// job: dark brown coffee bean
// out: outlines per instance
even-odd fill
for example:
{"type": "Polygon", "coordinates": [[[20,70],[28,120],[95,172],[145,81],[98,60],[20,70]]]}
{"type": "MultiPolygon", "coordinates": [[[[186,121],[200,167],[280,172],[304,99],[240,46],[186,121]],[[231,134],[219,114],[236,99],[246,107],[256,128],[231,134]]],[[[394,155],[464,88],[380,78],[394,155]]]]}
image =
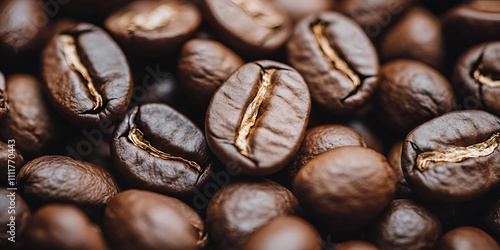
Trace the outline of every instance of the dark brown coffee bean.
{"type": "Polygon", "coordinates": [[[3,74],[4,73],[0,72],[0,119],[6,115],[8,110],[8,99],[6,89],[5,79],[3,74]]]}
{"type": "Polygon", "coordinates": [[[272,0],[276,5],[287,12],[294,22],[298,22],[303,18],[311,14],[334,9],[335,1],[325,0],[311,0],[307,1],[297,0],[272,0]]]}
{"type": "Polygon", "coordinates": [[[178,70],[181,86],[185,94],[194,102],[203,107],[207,107],[213,95],[219,86],[237,69],[244,64],[241,58],[225,46],[215,41],[200,39],[192,39],[183,45],[178,65],[178,70]]]}
{"type": "Polygon", "coordinates": [[[94,128],[100,122],[105,119],[113,121],[125,112],[131,98],[133,84],[127,60],[118,46],[103,30],[93,25],[82,23],[64,31],[53,37],[42,53],[42,73],[50,100],[63,117],[78,127],[94,128]]]}
{"type": "Polygon", "coordinates": [[[391,148],[387,156],[387,160],[390,165],[396,174],[397,181],[396,184],[396,198],[411,198],[413,195],[411,189],[405,179],[401,165],[401,156],[402,152],[403,142],[398,142],[391,148]]]}
{"type": "Polygon", "coordinates": [[[0,142],[0,180],[3,180],[0,184],[2,186],[12,187],[15,185],[9,185],[9,181],[13,181],[15,184],[15,178],[20,169],[24,164],[24,159],[20,151],[16,148],[16,144],[11,141],[10,145],[1,141],[0,142]]]}
{"type": "Polygon", "coordinates": [[[440,238],[436,244],[434,249],[438,250],[472,250],[476,249],[487,250],[496,250],[500,249],[499,245],[487,234],[483,231],[477,228],[471,227],[458,227],[448,232],[440,238]]]}
{"type": "Polygon", "coordinates": [[[0,188],[0,207],[2,208],[0,211],[0,249],[19,249],[25,242],[25,234],[31,215],[30,209],[22,197],[14,191],[7,190],[6,188],[0,188]]]}
{"type": "Polygon", "coordinates": [[[500,40],[500,16],[500,1],[493,1],[475,0],[452,9],[446,13],[442,19],[442,29],[445,40],[449,50],[452,52],[452,56],[458,57],[463,52],[474,45],[489,41],[495,41],[500,40]]]}
{"type": "Polygon", "coordinates": [[[188,205],[177,199],[148,191],[134,190],[127,190],[116,195],[107,206],[103,221],[103,230],[108,241],[112,249],[134,250],[139,249],[201,249],[205,247],[207,243],[207,237],[203,221],[199,215],[192,209],[188,205]]]}
{"type": "Polygon", "coordinates": [[[0,3],[0,51],[7,55],[12,56],[29,53],[38,49],[45,43],[49,26],[49,17],[45,12],[43,8],[43,4],[40,2],[29,0],[5,0],[0,3]]]}
{"type": "Polygon", "coordinates": [[[235,181],[219,190],[212,199],[209,204],[207,211],[206,219],[211,239],[217,248],[230,250],[241,249],[242,245],[248,240],[251,234],[275,218],[296,213],[298,206],[297,200],[289,190],[282,186],[266,179],[251,179],[235,181]]]}
{"type": "Polygon", "coordinates": [[[91,15],[93,16],[97,15],[100,16],[104,16],[120,7],[125,5],[132,0],[109,0],[105,1],[99,0],[58,0],[55,2],[50,1],[44,2],[49,14],[55,15],[60,10],[64,13],[73,16],[75,15],[87,18],[91,15]]]}
{"type": "Polygon", "coordinates": [[[405,134],[415,127],[426,121],[452,110],[456,103],[453,90],[451,86],[444,76],[430,67],[420,62],[411,60],[397,60],[387,63],[382,67],[379,86],[376,96],[376,100],[377,104],[380,109],[380,118],[386,127],[401,134],[405,134]]]}
{"type": "Polygon", "coordinates": [[[462,55],[455,67],[452,82],[459,97],[467,109],[484,109],[500,116],[500,42],[492,42],[479,45],[472,48],[462,55]]]}
{"type": "Polygon", "coordinates": [[[379,72],[379,65],[376,51],[369,39],[359,26],[351,19],[335,12],[324,12],[311,15],[302,20],[296,25],[294,34],[287,46],[288,57],[293,67],[304,76],[310,90],[312,99],[321,107],[333,113],[349,113],[358,109],[364,104],[374,91],[377,83],[377,76],[379,72]]]}
{"type": "Polygon", "coordinates": [[[272,55],[278,52],[278,51],[290,37],[292,30],[292,22],[288,15],[271,1],[253,0],[203,0],[204,16],[211,27],[224,43],[239,53],[251,58],[255,58],[272,55]]]}
{"type": "Polygon", "coordinates": [[[402,168],[407,180],[413,191],[423,198],[430,200],[456,202],[471,200],[478,197],[494,187],[500,182],[500,175],[497,169],[497,163],[500,159],[500,118],[483,111],[457,111],[440,116],[421,125],[412,131],[406,138],[403,146],[402,157],[402,168]]]}
{"type": "Polygon", "coordinates": [[[396,23],[380,41],[381,46],[379,50],[381,59],[385,61],[390,61],[396,59],[414,59],[425,63],[440,71],[445,68],[446,50],[442,36],[440,20],[430,12],[420,7],[414,7],[398,22],[396,23]]]}
{"type": "Polygon", "coordinates": [[[206,126],[207,141],[210,147],[221,161],[230,168],[239,167],[244,174],[257,175],[267,175],[276,172],[286,165],[297,151],[303,138],[305,132],[310,110],[310,97],[307,87],[302,78],[295,70],[286,65],[271,61],[259,61],[246,64],[233,73],[217,91],[214,96],[207,111],[206,126]]]}
{"type": "Polygon", "coordinates": [[[110,174],[101,168],[89,163],[74,160],[66,156],[53,156],[43,156],[35,159],[25,164],[21,169],[17,177],[18,185],[29,202],[44,204],[54,202],[75,204],[93,216],[97,216],[112,197],[119,192],[116,182],[110,174]]]}
{"type": "Polygon", "coordinates": [[[440,236],[442,231],[440,223],[437,217],[424,207],[410,200],[404,199],[399,199],[391,202],[387,209],[371,226],[371,237],[375,245],[382,249],[406,250],[415,249],[431,249],[440,236]]]}
{"type": "Polygon", "coordinates": [[[363,138],[354,130],[345,126],[339,125],[324,125],[316,127],[307,130],[303,141],[295,157],[288,166],[283,170],[287,172],[287,179],[293,181],[299,170],[311,160],[322,153],[334,148],[345,146],[357,146],[366,147],[366,144],[363,138]]]}
{"type": "Polygon", "coordinates": [[[203,132],[187,118],[165,104],[147,104],[132,109],[115,131],[113,138],[111,152],[116,169],[126,183],[132,186],[179,197],[192,194],[194,189],[201,189],[208,179],[212,171],[213,165],[209,150],[203,132]]]}
{"type": "Polygon", "coordinates": [[[321,250],[322,246],[321,239],[318,232],[306,221],[300,218],[293,216],[285,216],[274,219],[251,235],[249,239],[242,248],[244,250],[274,250],[278,249],[297,250],[302,250],[306,249],[311,250],[321,250]]]}
{"type": "Polygon", "coordinates": [[[380,36],[395,22],[412,6],[412,0],[340,0],[336,6],[336,9],[341,12],[350,17],[360,24],[363,29],[370,38],[375,39],[380,36]]]}
{"type": "Polygon", "coordinates": [[[369,125],[364,121],[359,119],[355,119],[343,124],[351,128],[361,135],[366,143],[366,147],[370,148],[382,154],[384,154],[386,151],[385,147],[380,134],[375,132],[373,128],[374,127],[369,125]]]}
{"type": "Polygon", "coordinates": [[[38,209],[32,216],[26,234],[27,245],[32,249],[49,250],[66,250],[87,249],[104,250],[108,249],[100,228],[96,224],[92,223],[86,215],[79,209],[73,205],[51,204],[38,209]]]}
{"type": "Polygon", "coordinates": [[[384,156],[370,149],[356,146],[347,146],[333,149],[321,154],[307,163],[299,172],[293,183],[293,190],[302,207],[321,224],[332,230],[349,231],[358,229],[377,216],[387,206],[394,196],[396,178],[394,172],[387,162],[384,156]]]}
{"type": "Polygon", "coordinates": [[[332,250],[377,250],[378,248],[371,244],[367,242],[355,240],[351,240],[353,241],[349,241],[341,243],[330,249],[332,250]]]}
{"type": "Polygon", "coordinates": [[[125,6],[106,19],[105,24],[106,29],[110,31],[120,44],[127,54],[143,57],[162,57],[176,49],[191,36],[201,23],[201,15],[195,6],[188,1],[176,0],[164,0],[160,1],[135,1],[125,6]]]}
{"type": "Polygon", "coordinates": [[[9,140],[15,140],[15,147],[23,152],[24,156],[32,157],[36,157],[50,151],[60,133],[58,122],[50,107],[48,102],[45,98],[40,82],[32,76],[19,74],[10,76],[7,80],[7,94],[9,97],[9,110],[6,116],[0,119],[0,139],[6,142],[9,140]]]}

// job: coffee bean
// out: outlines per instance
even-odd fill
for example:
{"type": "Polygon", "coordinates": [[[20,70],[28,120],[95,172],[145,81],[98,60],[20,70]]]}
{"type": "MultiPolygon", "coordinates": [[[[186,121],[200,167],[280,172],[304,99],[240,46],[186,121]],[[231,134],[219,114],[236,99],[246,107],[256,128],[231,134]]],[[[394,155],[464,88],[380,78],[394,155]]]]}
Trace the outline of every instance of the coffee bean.
{"type": "Polygon", "coordinates": [[[108,249],[100,228],[96,224],[92,223],[86,215],[79,209],[73,205],[51,204],[43,207],[36,211],[31,218],[26,234],[27,245],[32,249],[48,250],[79,249],[88,249],[103,250],[108,249]]]}
{"type": "Polygon", "coordinates": [[[253,175],[267,175],[278,171],[289,162],[297,151],[303,138],[305,132],[310,110],[310,99],[307,87],[302,78],[295,70],[286,65],[271,61],[259,61],[246,64],[233,73],[217,91],[214,96],[207,111],[206,125],[205,125],[208,144],[220,160],[227,166],[241,168],[242,173],[253,175]]]}
{"type": "Polygon", "coordinates": [[[8,144],[0,141],[0,179],[3,180],[0,184],[2,186],[8,186],[8,182],[9,178],[7,177],[15,178],[15,176],[24,163],[24,159],[20,151],[16,149],[15,144],[8,144]]]}
{"type": "Polygon", "coordinates": [[[76,205],[84,210],[92,216],[98,216],[103,208],[119,190],[113,177],[106,171],[92,164],[74,160],[67,156],[43,156],[35,159],[25,164],[18,173],[17,180],[21,193],[35,205],[57,202],[60,203],[71,203],[76,205]]]}
{"type": "Polygon", "coordinates": [[[440,116],[421,125],[412,131],[406,138],[403,146],[402,157],[402,168],[407,180],[413,191],[423,198],[438,201],[458,202],[470,200],[478,197],[494,187],[500,182],[500,177],[496,169],[497,163],[500,159],[500,118],[483,111],[457,111],[440,116]]]}
{"type": "Polygon", "coordinates": [[[474,45],[489,41],[493,41],[500,40],[500,32],[497,31],[500,29],[500,1],[488,1],[478,0],[463,4],[445,13],[442,19],[442,29],[445,40],[452,57],[457,57],[468,48],[474,45]]]}
{"type": "Polygon", "coordinates": [[[370,149],[357,146],[347,146],[333,149],[321,154],[307,163],[299,172],[293,183],[293,190],[302,207],[320,224],[331,230],[346,231],[357,230],[374,218],[387,206],[394,196],[396,178],[394,172],[387,162],[384,156],[370,149]]]}
{"type": "Polygon", "coordinates": [[[0,212],[0,249],[18,249],[25,243],[25,233],[29,223],[31,214],[29,207],[21,196],[15,192],[8,190],[5,188],[0,188],[0,207],[3,208],[0,212]],[[13,238],[14,242],[8,240],[13,238]],[[10,219],[14,216],[14,220],[10,219]]]}
{"type": "Polygon", "coordinates": [[[252,235],[242,248],[243,250],[270,249],[277,249],[300,250],[304,249],[317,250],[322,250],[321,239],[318,232],[314,228],[314,227],[304,220],[294,216],[283,216],[273,220],[259,229],[254,233],[252,235]]]}
{"type": "Polygon", "coordinates": [[[500,116],[500,105],[499,101],[500,95],[500,42],[492,42],[478,45],[470,49],[461,56],[455,67],[452,79],[455,89],[463,104],[468,109],[484,109],[500,116]]]}
{"type": "Polygon", "coordinates": [[[251,234],[275,218],[296,213],[298,207],[297,200],[289,190],[276,183],[266,179],[250,179],[234,181],[217,192],[210,202],[207,211],[206,219],[209,230],[210,236],[217,249],[225,249],[230,250],[237,249],[241,249],[242,245],[248,240],[251,234]]]}
{"type": "Polygon", "coordinates": [[[381,40],[380,55],[383,61],[389,61],[397,59],[414,59],[425,63],[440,71],[444,70],[446,55],[446,51],[442,37],[441,24],[439,19],[431,13],[423,8],[419,7],[414,7],[408,11],[401,20],[394,25],[381,40]]]}
{"type": "Polygon", "coordinates": [[[195,103],[202,107],[207,107],[213,95],[219,86],[237,69],[245,63],[242,60],[239,56],[223,45],[215,41],[200,39],[192,39],[183,45],[178,65],[178,69],[181,86],[185,94],[195,103]]]}
{"type": "Polygon", "coordinates": [[[291,65],[304,76],[310,90],[312,99],[321,107],[331,112],[343,114],[349,113],[358,109],[364,104],[374,91],[377,83],[377,76],[379,72],[379,65],[376,51],[371,42],[359,26],[353,20],[335,12],[324,12],[311,15],[302,20],[296,25],[294,34],[287,45],[287,52],[291,65]]]}
{"type": "Polygon", "coordinates": [[[127,60],[118,46],[102,29],[90,24],[81,23],[54,36],[42,53],[42,72],[49,97],[56,109],[69,121],[78,127],[91,128],[98,126],[99,122],[105,119],[112,121],[116,120],[126,109],[131,99],[133,84],[127,60]]]}
{"type": "Polygon", "coordinates": [[[211,27],[224,43],[239,53],[248,57],[254,58],[276,54],[290,37],[292,30],[292,22],[288,15],[271,1],[253,0],[203,0],[204,16],[211,27]]]}
{"type": "Polygon", "coordinates": [[[351,240],[353,241],[349,241],[341,243],[330,249],[332,250],[377,250],[378,248],[371,244],[367,242],[356,240],[351,240]]]}
{"type": "Polygon", "coordinates": [[[195,189],[201,189],[208,179],[212,171],[213,165],[209,150],[202,131],[187,118],[165,104],[147,104],[132,109],[118,126],[113,137],[111,152],[115,167],[125,182],[131,186],[180,197],[191,195],[195,189]]]}
{"type": "Polygon", "coordinates": [[[4,75],[0,71],[0,119],[6,115],[8,111],[8,98],[6,94],[6,88],[4,75]]]}
{"type": "Polygon", "coordinates": [[[315,157],[331,149],[346,146],[357,146],[366,147],[366,144],[363,138],[356,132],[352,129],[341,125],[324,125],[316,127],[307,130],[303,141],[295,157],[288,166],[283,170],[287,172],[287,179],[293,181],[300,169],[315,157]]]}
{"type": "Polygon", "coordinates": [[[295,0],[272,0],[276,5],[287,12],[294,22],[298,22],[307,15],[315,13],[334,9],[335,1],[323,0],[311,0],[307,1],[295,0]]]}
{"type": "Polygon", "coordinates": [[[380,118],[387,128],[400,133],[405,134],[415,127],[426,121],[450,111],[454,108],[456,102],[452,88],[447,79],[438,72],[430,67],[420,62],[411,60],[396,60],[383,65],[381,72],[379,87],[376,96],[376,102],[379,108],[379,114],[380,118]]]}
{"type": "Polygon", "coordinates": [[[0,50],[3,54],[11,56],[16,56],[32,52],[40,48],[45,42],[48,37],[46,37],[49,27],[49,18],[39,2],[28,0],[5,0],[0,3],[0,50]]]}
{"type": "Polygon", "coordinates": [[[394,171],[396,175],[397,180],[396,185],[396,198],[412,198],[413,194],[411,189],[405,179],[401,165],[401,156],[402,152],[403,142],[396,142],[390,150],[387,156],[388,162],[394,171]]]}
{"type": "Polygon", "coordinates": [[[111,200],[106,209],[103,221],[103,230],[111,248],[127,250],[144,249],[203,249],[207,244],[207,237],[203,221],[199,215],[186,204],[181,201],[174,198],[146,191],[136,190],[128,190],[118,194],[111,200]]]}
{"type": "Polygon", "coordinates": [[[394,23],[412,6],[412,0],[339,0],[336,9],[355,20],[363,29],[369,37],[375,40],[383,34],[394,23]]]}
{"type": "Polygon", "coordinates": [[[9,77],[6,82],[7,92],[9,99],[8,105],[9,109],[6,116],[0,119],[0,139],[6,142],[9,140],[15,140],[15,147],[23,152],[24,156],[28,156],[28,158],[39,156],[50,151],[60,133],[58,121],[56,117],[44,96],[41,84],[37,79],[29,75],[16,74],[9,77]]]}
{"type": "Polygon", "coordinates": [[[106,19],[105,26],[112,34],[122,46],[127,53],[133,55],[141,57],[163,57],[176,49],[191,36],[201,23],[201,15],[195,6],[188,1],[174,0],[164,0],[160,1],[135,1],[125,6],[106,19]]]}
{"type": "Polygon", "coordinates": [[[79,16],[83,18],[91,16],[104,16],[109,13],[118,8],[125,5],[132,0],[109,0],[105,1],[99,0],[58,0],[54,2],[48,1],[43,3],[47,9],[48,13],[53,15],[57,14],[61,10],[65,14],[71,16],[79,16]]]}
{"type": "Polygon", "coordinates": [[[440,236],[442,231],[440,223],[437,217],[424,207],[410,200],[404,199],[399,199],[391,202],[387,209],[370,227],[370,236],[373,240],[374,244],[381,249],[431,249],[440,236]]]}
{"type": "Polygon", "coordinates": [[[496,250],[500,249],[499,245],[487,234],[483,231],[477,228],[473,227],[458,227],[448,232],[440,238],[436,244],[435,249],[450,250],[473,249],[492,250],[496,250]]]}

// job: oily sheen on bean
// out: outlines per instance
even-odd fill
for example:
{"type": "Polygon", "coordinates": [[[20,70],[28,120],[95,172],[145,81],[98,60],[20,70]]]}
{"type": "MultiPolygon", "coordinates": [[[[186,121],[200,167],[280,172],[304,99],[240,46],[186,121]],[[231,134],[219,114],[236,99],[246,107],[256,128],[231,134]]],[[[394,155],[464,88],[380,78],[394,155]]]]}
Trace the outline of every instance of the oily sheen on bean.
{"type": "Polygon", "coordinates": [[[310,99],[308,89],[301,76],[293,69],[286,65],[271,61],[259,61],[246,64],[231,75],[215,94],[207,111],[206,123],[205,127],[208,143],[213,152],[227,167],[240,168],[243,173],[253,175],[264,175],[276,172],[289,162],[297,151],[303,138],[310,113],[310,99]]]}

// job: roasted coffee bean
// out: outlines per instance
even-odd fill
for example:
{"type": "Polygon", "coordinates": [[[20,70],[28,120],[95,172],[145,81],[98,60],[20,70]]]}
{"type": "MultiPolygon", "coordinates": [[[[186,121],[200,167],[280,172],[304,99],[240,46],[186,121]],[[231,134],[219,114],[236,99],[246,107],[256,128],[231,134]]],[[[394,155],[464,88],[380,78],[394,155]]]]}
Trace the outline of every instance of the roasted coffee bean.
{"type": "Polygon", "coordinates": [[[473,46],[484,42],[500,40],[500,16],[500,1],[493,1],[475,0],[452,9],[446,13],[442,19],[442,29],[445,40],[449,50],[452,52],[452,56],[458,56],[467,49],[473,46]]]}
{"type": "Polygon", "coordinates": [[[396,198],[411,198],[413,194],[410,187],[406,181],[402,170],[401,163],[401,156],[402,152],[403,142],[396,142],[390,150],[387,156],[388,162],[396,174],[397,179],[396,186],[396,198]]]}
{"type": "Polygon", "coordinates": [[[126,110],[131,98],[133,84],[127,60],[118,46],[103,30],[93,25],[82,23],[64,31],[53,37],[42,53],[42,73],[50,100],[63,117],[78,127],[92,128],[97,126],[103,120],[115,121],[126,110]]]}
{"type": "Polygon", "coordinates": [[[492,42],[479,45],[472,48],[462,55],[455,67],[452,79],[455,89],[465,108],[472,109],[484,109],[500,116],[500,84],[500,42],[492,42]]]}
{"type": "Polygon", "coordinates": [[[192,101],[202,107],[207,107],[213,95],[219,86],[237,69],[244,64],[241,58],[225,46],[215,41],[200,39],[192,39],[183,45],[178,65],[178,71],[181,85],[184,92],[192,101]]]}
{"type": "Polygon", "coordinates": [[[366,144],[363,138],[354,130],[345,126],[339,125],[324,125],[316,127],[307,130],[303,141],[295,157],[287,167],[282,171],[286,171],[287,179],[293,181],[299,170],[311,160],[322,153],[334,148],[345,146],[357,146],[366,147],[366,144]]]}
{"type": "Polygon", "coordinates": [[[379,114],[380,118],[386,127],[401,134],[406,134],[415,127],[426,121],[452,110],[456,103],[453,90],[449,82],[440,73],[428,66],[420,62],[411,60],[396,60],[383,65],[381,72],[379,87],[376,96],[376,102],[379,108],[379,114]]]}
{"type": "Polygon", "coordinates": [[[108,249],[100,228],[96,224],[92,223],[86,215],[79,209],[73,205],[51,204],[43,207],[36,211],[31,218],[26,233],[26,241],[30,249],[49,250],[87,249],[104,250],[108,249]]]}
{"type": "Polygon", "coordinates": [[[108,241],[112,249],[134,250],[139,249],[203,249],[207,244],[208,240],[203,221],[199,215],[192,209],[188,205],[177,199],[148,191],[134,190],[127,190],[116,195],[107,206],[103,221],[103,230],[108,241]]]}
{"type": "Polygon", "coordinates": [[[6,115],[8,111],[8,99],[6,89],[6,87],[4,75],[0,71],[0,119],[6,115]]]}
{"type": "Polygon", "coordinates": [[[12,56],[29,53],[39,49],[44,43],[48,37],[46,37],[49,27],[49,17],[45,12],[42,4],[36,1],[28,0],[5,0],[0,3],[0,51],[7,55],[12,56]]]}
{"type": "Polygon", "coordinates": [[[217,192],[210,202],[207,211],[206,219],[209,230],[210,236],[217,249],[226,249],[228,250],[241,249],[242,245],[248,240],[251,234],[275,218],[286,215],[291,215],[297,212],[298,206],[297,200],[289,190],[282,186],[276,183],[266,179],[249,179],[235,181],[224,187],[217,192]]]}
{"type": "Polygon", "coordinates": [[[457,202],[471,200],[480,196],[493,188],[500,182],[500,178],[497,168],[497,163],[500,159],[500,118],[483,111],[457,111],[440,116],[421,125],[408,134],[404,142],[402,154],[402,169],[412,190],[424,199],[440,201],[457,202]]]}
{"type": "Polygon", "coordinates": [[[496,250],[500,249],[499,245],[486,233],[478,228],[472,227],[458,227],[448,232],[440,238],[436,244],[434,249],[445,250],[471,250],[475,249],[488,250],[496,250]]]}
{"type": "Polygon", "coordinates": [[[445,67],[446,51],[442,37],[441,24],[438,18],[428,11],[420,7],[414,7],[398,22],[391,28],[385,36],[381,39],[380,54],[381,59],[385,61],[389,61],[397,59],[414,59],[425,63],[433,67],[438,70],[442,71],[445,67]]]}
{"type": "Polygon", "coordinates": [[[410,200],[404,199],[399,199],[391,202],[387,209],[371,226],[371,237],[375,245],[382,249],[391,249],[395,250],[400,249],[404,250],[411,249],[431,249],[440,236],[442,231],[440,223],[437,217],[424,207],[410,200]]]}
{"type": "Polygon", "coordinates": [[[53,156],[43,156],[35,159],[25,164],[21,169],[17,177],[17,182],[22,194],[28,199],[36,205],[55,202],[64,203],[71,203],[76,205],[84,210],[92,216],[98,216],[104,207],[119,190],[113,177],[108,172],[90,163],[73,160],[66,156],[53,156]]]}
{"type": "Polygon", "coordinates": [[[162,57],[168,55],[172,50],[176,49],[192,35],[201,23],[201,15],[195,6],[188,1],[178,0],[164,0],[160,1],[135,1],[125,6],[106,19],[105,26],[118,41],[127,54],[143,57],[162,57]]]}
{"type": "Polygon", "coordinates": [[[8,190],[5,188],[0,188],[0,206],[2,209],[0,212],[0,249],[18,249],[25,243],[25,234],[30,218],[31,213],[29,207],[21,196],[15,192],[8,190]],[[11,220],[13,216],[15,220],[11,220]]]}
{"type": "Polygon", "coordinates": [[[114,133],[111,152],[116,170],[127,184],[136,187],[179,197],[192,194],[194,189],[201,189],[210,176],[213,166],[210,151],[206,143],[203,132],[187,118],[170,107],[163,104],[145,104],[130,111],[122,122],[118,126],[114,133]]]}
{"type": "Polygon", "coordinates": [[[331,248],[331,250],[377,250],[378,248],[371,244],[367,242],[357,240],[353,240],[351,241],[347,241],[339,244],[334,247],[331,248]]]}
{"type": "Polygon", "coordinates": [[[321,250],[322,248],[321,239],[318,232],[314,228],[314,227],[304,220],[294,216],[284,216],[272,220],[272,221],[262,227],[254,233],[252,235],[242,248],[244,250],[274,250],[278,249],[297,250],[301,250],[305,249],[312,250],[321,250]]]}
{"type": "Polygon", "coordinates": [[[310,90],[312,99],[321,107],[331,112],[345,114],[359,109],[373,93],[377,83],[377,76],[379,72],[379,65],[376,51],[369,39],[359,26],[351,19],[335,12],[324,12],[311,15],[302,20],[296,25],[294,34],[286,46],[289,59],[293,67],[304,76],[310,90]]]}
{"type": "Polygon", "coordinates": [[[339,0],[336,9],[341,12],[350,17],[360,24],[363,29],[370,38],[375,39],[380,36],[395,22],[412,6],[412,0],[339,0]]]}
{"type": "Polygon", "coordinates": [[[29,75],[18,74],[10,76],[7,80],[6,84],[9,101],[8,103],[9,109],[6,116],[0,119],[0,139],[5,142],[11,140],[15,140],[15,147],[23,152],[23,156],[28,156],[28,158],[39,156],[44,153],[50,152],[57,138],[60,134],[59,125],[56,117],[43,94],[41,83],[35,78],[29,75]]]}
{"type": "Polygon", "coordinates": [[[311,0],[307,1],[297,0],[272,0],[276,5],[287,12],[294,22],[298,22],[299,21],[306,16],[315,13],[334,9],[335,1],[325,0],[311,0]]]}
{"type": "Polygon", "coordinates": [[[254,58],[276,54],[290,37],[292,30],[292,22],[289,16],[281,9],[276,6],[272,1],[254,0],[203,0],[204,16],[211,27],[224,43],[239,53],[248,57],[254,58]]]}
{"type": "Polygon", "coordinates": [[[301,76],[293,69],[286,65],[271,61],[258,61],[246,64],[233,73],[216,92],[208,108],[205,128],[209,146],[223,163],[227,166],[241,168],[242,173],[253,175],[267,175],[278,171],[288,163],[297,151],[303,138],[307,124],[311,105],[308,89],[301,76]]]}
{"type": "Polygon", "coordinates": [[[307,163],[299,172],[293,183],[293,190],[302,207],[319,223],[331,230],[346,231],[356,230],[365,225],[382,211],[390,202],[394,196],[396,178],[394,172],[387,162],[384,156],[370,149],[357,146],[347,146],[333,149],[321,154],[307,163]]]}
{"type": "Polygon", "coordinates": [[[351,128],[361,135],[366,143],[366,147],[370,148],[382,154],[386,151],[383,140],[382,139],[380,134],[375,132],[373,128],[373,126],[369,126],[365,121],[359,119],[355,119],[343,124],[351,128]]]}
{"type": "Polygon", "coordinates": [[[75,15],[88,18],[89,15],[95,15],[104,16],[109,13],[133,0],[109,0],[105,1],[99,0],[76,0],[64,1],[58,0],[55,2],[48,1],[43,3],[48,10],[49,14],[56,15],[60,8],[62,12],[69,15],[75,15]]]}
{"type": "Polygon", "coordinates": [[[24,159],[20,151],[16,147],[15,143],[8,144],[0,141],[0,180],[3,180],[0,184],[2,186],[7,186],[11,187],[14,185],[8,185],[9,176],[15,182],[15,177],[17,173],[24,163],[24,159]]]}

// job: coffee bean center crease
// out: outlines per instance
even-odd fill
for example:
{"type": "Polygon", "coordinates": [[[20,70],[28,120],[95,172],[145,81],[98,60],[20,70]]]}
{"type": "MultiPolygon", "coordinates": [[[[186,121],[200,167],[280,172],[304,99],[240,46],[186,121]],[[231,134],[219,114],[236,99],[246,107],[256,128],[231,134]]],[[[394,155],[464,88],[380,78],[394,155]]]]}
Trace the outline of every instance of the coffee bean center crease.
{"type": "Polygon", "coordinates": [[[172,5],[162,4],[148,12],[140,13],[140,14],[133,11],[127,13],[123,15],[121,19],[120,19],[122,26],[126,27],[127,30],[131,31],[144,30],[148,31],[157,29],[167,25],[169,23],[176,18],[179,13],[178,9],[172,5]]]}
{"type": "Polygon", "coordinates": [[[5,96],[2,90],[0,90],[0,108],[5,108],[5,103],[6,99],[5,101],[5,96]]]}
{"type": "Polygon", "coordinates": [[[132,121],[137,113],[137,109],[129,118],[129,124],[130,130],[127,137],[131,143],[143,150],[156,157],[168,160],[172,160],[184,162],[190,166],[195,169],[200,173],[202,170],[201,166],[197,163],[193,161],[188,160],[181,157],[171,155],[171,154],[161,151],[152,146],[150,142],[145,139],[142,131],[137,128],[136,124],[132,121]]]}
{"type": "Polygon", "coordinates": [[[311,29],[313,33],[317,43],[321,50],[324,56],[330,61],[333,68],[340,71],[350,79],[353,85],[353,90],[356,90],[361,84],[361,80],[360,78],[339,55],[331,46],[325,34],[325,31],[327,24],[323,21],[320,20],[313,24],[311,29]]]}
{"type": "Polygon", "coordinates": [[[94,111],[101,108],[103,105],[103,99],[102,97],[95,87],[92,79],[86,67],[82,63],[78,54],[75,42],[75,38],[70,35],[60,35],[58,40],[62,43],[62,48],[65,59],[71,69],[79,73],[87,83],[87,87],[93,99],[94,104],[92,110],[94,111]]]}
{"type": "Polygon", "coordinates": [[[445,152],[435,151],[429,152],[425,152],[418,155],[417,162],[417,166],[420,171],[426,171],[429,167],[427,166],[429,162],[447,162],[454,163],[461,162],[468,159],[473,158],[477,158],[486,156],[490,155],[499,147],[500,141],[500,133],[496,132],[487,140],[481,143],[476,144],[466,147],[457,147],[449,150],[445,152]]]}
{"type": "Polygon", "coordinates": [[[260,86],[256,95],[248,106],[244,114],[237,132],[237,136],[235,142],[235,146],[239,149],[240,153],[246,157],[250,158],[250,153],[248,147],[248,137],[251,131],[255,125],[258,115],[260,107],[261,106],[266,94],[269,89],[271,85],[271,81],[273,74],[278,70],[274,68],[261,68],[260,77],[260,86]]]}
{"type": "Polygon", "coordinates": [[[475,79],[481,83],[481,84],[486,85],[490,87],[500,87],[500,80],[494,80],[489,76],[483,74],[482,71],[484,69],[484,65],[482,63],[478,65],[478,67],[474,70],[473,75],[474,79],[475,79]]]}
{"type": "Polygon", "coordinates": [[[231,2],[238,6],[254,20],[254,22],[261,26],[271,29],[275,29],[280,28],[283,23],[282,17],[271,15],[265,14],[262,10],[262,6],[266,6],[259,0],[231,0],[231,2]]]}

